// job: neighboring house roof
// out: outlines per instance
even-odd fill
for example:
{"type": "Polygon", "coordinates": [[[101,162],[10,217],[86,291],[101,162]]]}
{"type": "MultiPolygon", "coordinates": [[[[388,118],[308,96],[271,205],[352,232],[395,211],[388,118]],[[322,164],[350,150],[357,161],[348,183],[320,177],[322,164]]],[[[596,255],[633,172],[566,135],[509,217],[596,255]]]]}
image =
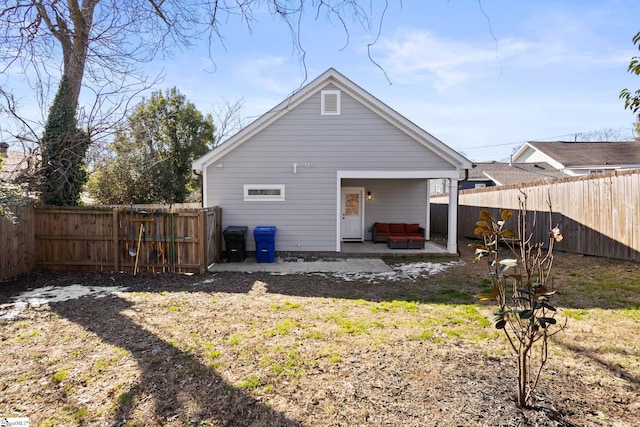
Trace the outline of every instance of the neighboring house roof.
{"type": "Polygon", "coordinates": [[[297,91],[292,95],[251,123],[218,147],[193,162],[193,169],[198,170],[203,170],[208,166],[249,139],[279,118],[286,114],[298,105],[325,87],[331,84],[344,91],[384,119],[391,123],[434,152],[458,169],[471,169],[471,162],[463,156],[376,98],[334,69],[330,68],[318,77],[297,91]]]}
{"type": "Polygon", "coordinates": [[[31,156],[19,151],[8,150],[1,155],[5,156],[2,160],[2,166],[0,170],[0,182],[12,182],[21,175],[21,173],[29,170],[33,162],[31,156]]]}
{"type": "Polygon", "coordinates": [[[539,160],[543,159],[557,169],[573,169],[596,168],[604,169],[623,168],[634,168],[640,166],[640,141],[610,142],[576,142],[554,141],[543,142],[535,141],[528,141],[512,156],[513,162],[524,162],[528,159],[539,160]]]}
{"type": "Polygon", "coordinates": [[[490,162],[484,162],[474,163],[473,168],[469,170],[469,181],[484,181],[491,180],[497,185],[506,185],[560,178],[567,176],[545,162],[533,163],[508,163],[492,161],[490,162]]]}

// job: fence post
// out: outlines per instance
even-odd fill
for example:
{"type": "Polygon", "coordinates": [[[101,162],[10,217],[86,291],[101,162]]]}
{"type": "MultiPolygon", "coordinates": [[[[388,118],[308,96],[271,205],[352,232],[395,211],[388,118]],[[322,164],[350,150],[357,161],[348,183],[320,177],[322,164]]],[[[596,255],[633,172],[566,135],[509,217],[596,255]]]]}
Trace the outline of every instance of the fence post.
{"type": "Polygon", "coordinates": [[[215,248],[215,258],[216,262],[220,262],[222,258],[222,208],[217,206],[215,208],[215,235],[216,239],[215,248]]]}
{"type": "Polygon", "coordinates": [[[207,244],[207,229],[206,225],[207,221],[207,210],[201,209],[198,216],[198,235],[199,239],[198,243],[199,259],[199,272],[202,276],[207,270],[207,252],[206,248],[207,244]]]}
{"type": "Polygon", "coordinates": [[[114,270],[114,272],[119,272],[119,258],[120,254],[119,247],[119,208],[113,208],[113,225],[112,229],[113,243],[114,270]]]}

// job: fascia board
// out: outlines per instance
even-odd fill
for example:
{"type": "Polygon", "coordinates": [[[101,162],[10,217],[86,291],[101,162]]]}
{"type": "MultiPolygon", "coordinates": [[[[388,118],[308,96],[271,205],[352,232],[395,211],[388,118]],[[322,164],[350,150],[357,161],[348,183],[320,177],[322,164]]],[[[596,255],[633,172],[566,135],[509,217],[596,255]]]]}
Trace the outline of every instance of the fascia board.
{"type": "Polygon", "coordinates": [[[490,175],[489,173],[485,172],[482,173],[486,176],[486,177],[492,181],[498,186],[504,185],[502,183],[495,178],[490,175]]]}
{"type": "Polygon", "coordinates": [[[527,141],[512,157],[512,163],[524,163],[520,161],[519,162],[519,158],[526,153],[527,149],[530,149],[538,153],[543,156],[545,160],[538,160],[534,163],[546,162],[547,163],[556,169],[561,170],[565,170],[565,165],[559,162],[540,149],[532,145],[527,141]]]}
{"type": "Polygon", "coordinates": [[[461,179],[459,170],[428,170],[396,171],[356,170],[338,170],[337,173],[338,178],[347,179],[433,179],[444,178],[460,180],[461,179]]]}
{"type": "Polygon", "coordinates": [[[512,162],[515,163],[523,163],[518,161],[519,158],[525,153],[528,148],[534,149],[535,151],[535,148],[531,146],[528,142],[525,142],[511,157],[512,162]]]}
{"type": "Polygon", "coordinates": [[[629,169],[635,169],[640,168],[640,165],[636,164],[594,164],[590,165],[586,165],[572,166],[568,168],[575,170],[600,169],[608,170],[629,169]]]}

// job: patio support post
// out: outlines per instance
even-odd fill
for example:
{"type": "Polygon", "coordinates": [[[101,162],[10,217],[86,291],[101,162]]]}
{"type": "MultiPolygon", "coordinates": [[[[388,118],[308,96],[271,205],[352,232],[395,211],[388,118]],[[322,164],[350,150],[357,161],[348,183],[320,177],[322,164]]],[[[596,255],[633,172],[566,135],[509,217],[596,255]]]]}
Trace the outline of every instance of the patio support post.
{"type": "Polygon", "coordinates": [[[458,208],[457,210],[458,202],[458,179],[449,179],[449,193],[448,216],[448,231],[447,252],[451,254],[457,253],[457,222],[458,208]]]}
{"type": "Polygon", "coordinates": [[[426,181],[426,202],[427,210],[426,208],[425,229],[425,238],[426,240],[430,240],[430,230],[431,226],[430,219],[431,215],[430,214],[431,209],[430,194],[430,181],[428,178],[426,181]]]}

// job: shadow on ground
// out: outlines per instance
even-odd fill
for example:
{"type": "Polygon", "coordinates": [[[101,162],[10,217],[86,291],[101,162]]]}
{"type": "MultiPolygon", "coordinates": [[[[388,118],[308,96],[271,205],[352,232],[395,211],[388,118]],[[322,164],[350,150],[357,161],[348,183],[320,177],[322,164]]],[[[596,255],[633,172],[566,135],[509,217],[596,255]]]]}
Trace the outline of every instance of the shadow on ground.
{"type": "MultiPolygon", "coordinates": [[[[126,312],[134,309],[132,302],[109,293],[98,297],[91,295],[48,304],[52,311],[98,337],[102,342],[125,350],[134,358],[139,370],[139,380],[129,389],[120,390],[109,418],[111,425],[118,426],[141,420],[138,413],[144,405],[145,413],[154,413],[154,420],[147,420],[148,425],[178,424],[191,425],[276,426],[300,426],[299,422],[271,408],[243,390],[227,382],[212,368],[193,356],[138,324],[126,312]]],[[[259,282],[267,293],[308,297],[358,299],[373,301],[410,300],[426,302],[443,301],[444,296],[430,292],[416,281],[399,282],[392,285],[384,281],[373,283],[349,282],[327,275],[285,275],[224,273],[195,276],[172,274],[155,275],[143,273],[134,278],[130,274],[62,272],[40,271],[16,281],[5,283],[0,290],[0,303],[10,302],[26,290],[46,288],[70,288],[79,285],[95,288],[119,288],[126,292],[189,292],[250,294],[259,282]]],[[[461,299],[471,302],[473,296],[463,295],[461,299]]]]}
{"type": "Polygon", "coordinates": [[[164,425],[175,421],[181,425],[214,425],[255,426],[277,425],[282,426],[300,426],[298,422],[268,407],[240,389],[234,387],[220,378],[213,369],[202,364],[199,360],[136,324],[121,312],[131,307],[130,302],[111,294],[98,300],[92,297],[84,297],[63,302],[50,303],[51,309],[63,317],[98,335],[102,341],[126,350],[135,358],[141,373],[139,382],[129,390],[121,394],[114,412],[112,425],[124,425],[137,417],[132,413],[133,403],[140,405],[147,401],[154,405],[155,420],[147,420],[148,424],[164,425]]]}

